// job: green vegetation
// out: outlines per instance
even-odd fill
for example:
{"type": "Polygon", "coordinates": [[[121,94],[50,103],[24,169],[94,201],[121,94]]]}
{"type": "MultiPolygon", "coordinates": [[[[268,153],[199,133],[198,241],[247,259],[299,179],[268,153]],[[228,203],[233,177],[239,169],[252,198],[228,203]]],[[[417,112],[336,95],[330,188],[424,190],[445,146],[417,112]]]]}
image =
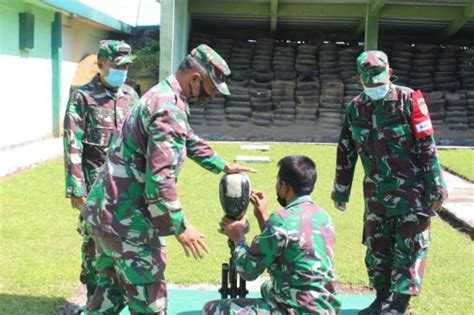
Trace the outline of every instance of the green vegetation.
{"type": "Polygon", "coordinates": [[[149,78],[157,81],[159,73],[159,40],[155,39],[149,39],[144,47],[138,48],[134,47],[132,52],[135,58],[132,64],[131,63],[128,72],[130,81],[131,80],[143,78],[149,78]]]}
{"type": "Polygon", "coordinates": [[[80,261],[80,239],[75,230],[76,228],[78,211],[72,209],[64,196],[63,164],[60,158],[0,182],[0,314],[49,314],[60,305],[64,303],[64,299],[72,293],[73,288],[77,283],[80,261]]]}
{"type": "MultiPolygon", "coordinates": [[[[70,295],[78,280],[80,239],[76,232],[77,211],[72,210],[64,197],[62,160],[58,159],[0,182],[0,260],[0,314],[49,314],[70,295]]],[[[361,242],[363,205],[362,198],[362,173],[359,167],[356,172],[351,200],[345,213],[335,211],[330,200],[335,164],[335,146],[287,144],[271,144],[271,164],[252,164],[259,172],[250,176],[253,188],[263,190],[267,195],[270,209],[278,208],[275,198],[275,179],[278,159],[289,154],[304,154],[314,159],[318,166],[318,182],[313,196],[313,200],[329,212],[335,224],[337,237],[335,253],[336,271],[340,282],[366,286],[367,278],[363,261],[365,249],[361,242]]],[[[185,257],[183,250],[173,237],[167,238],[168,254],[167,280],[172,283],[186,284],[197,283],[219,283],[221,264],[228,259],[227,239],[217,232],[218,222],[223,213],[219,204],[218,191],[220,176],[204,171],[191,161],[187,161],[178,182],[181,199],[189,222],[205,234],[211,253],[204,260],[198,261],[185,257]]],[[[438,218],[434,218],[432,228],[433,240],[427,264],[424,287],[421,297],[412,303],[416,314],[458,314],[469,311],[472,303],[471,294],[474,290],[474,282],[467,279],[474,279],[474,249],[471,241],[438,218]]],[[[213,146],[226,160],[233,160],[237,154],[267,155],[265,153],[240,151],[238,143],[224,144],[214,142],[213,146]]],[[[248,214],[251,225],[250,240],[257,231],[258,227],[250,209],[248,214]]],[[[442,156],[443,163],[448,159],[442,156]]]]}
{"type": "Polygon", "coordinates": [[[447,168],[463,176],[472,181],[474,181],[474,149],[451,149],[447,150],[438,150],[442,166],[447,168]]]}

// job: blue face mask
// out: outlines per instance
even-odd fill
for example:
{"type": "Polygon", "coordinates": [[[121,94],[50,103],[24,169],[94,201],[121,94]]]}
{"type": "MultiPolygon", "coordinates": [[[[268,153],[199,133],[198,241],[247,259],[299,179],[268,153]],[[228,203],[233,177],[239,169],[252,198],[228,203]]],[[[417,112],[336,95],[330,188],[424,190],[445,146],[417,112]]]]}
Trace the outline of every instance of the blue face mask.
{"type": "Polygon", "coordinates": [[[112,68],[109,68],[109,72],[108,74],[104,79],[106,83],[113,87],[117,88],[124,84],[126,80],[127,76],[127,70],[120,70],[112,68]]]}
{"type": "Polygon", "coordinates": [[[364,85],[364,92],[370,99],[374,100],[378,100],[382,99],[388,94],[389,90],[389,84],[385,84],[375,87],[370,87],[372,88],[366,87],[364,85]]]}

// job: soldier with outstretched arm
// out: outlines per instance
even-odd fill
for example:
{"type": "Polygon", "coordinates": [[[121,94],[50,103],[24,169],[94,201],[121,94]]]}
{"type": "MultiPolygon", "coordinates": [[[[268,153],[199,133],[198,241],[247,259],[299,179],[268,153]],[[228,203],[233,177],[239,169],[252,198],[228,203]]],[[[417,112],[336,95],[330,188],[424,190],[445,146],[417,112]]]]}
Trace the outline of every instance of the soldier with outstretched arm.
{"type": "Polygon", "coordinates": [[[127,304],[132,314],[165,314],[167,306],[167,292],[164,274],[166,263],[166,249],[160,237],[174,235],[188,256],[201,259],[207,251],[204,236],[187,222],[176,190],[177,178],[187,156],[204,168],[215,173],[231,173],[253,171],[249,168],[227,163],[218,156],[207,143],[196,135],[188,122],[189,106],[203,105],[219,92],[228,96],[229,91],[225,81],[231,72],[226,62],[209,46],[200,45],[187,55],[176,72],[149,90],[133,108],[125,120],[116,141],[112,145],[105,164],[91,190],[81,213],[96,243],[99,283],[87,307],[87,314],[119,314],[121,309],[127,304]]]}

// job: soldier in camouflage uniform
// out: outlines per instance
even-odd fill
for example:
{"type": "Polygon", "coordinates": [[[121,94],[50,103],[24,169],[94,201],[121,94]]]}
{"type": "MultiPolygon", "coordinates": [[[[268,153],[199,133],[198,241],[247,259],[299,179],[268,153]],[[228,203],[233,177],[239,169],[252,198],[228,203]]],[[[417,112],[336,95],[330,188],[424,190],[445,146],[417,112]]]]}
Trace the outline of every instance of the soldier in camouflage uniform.
{"type": "MultiPolygon", "coordinates": [[[[138,100],[138,94],[129,86],[124,84],[128,67],[132,61],[130,55],[131,49],[129,45],[122,41],[108,40],[102,40],[99,45],[98,62],[100,73],[95,76],[91,82],[80,87],[72,92],[66,110],[64,122],[64,151],[66,183],[66,197],[71,199],[72,208],[80,209],[104,161],[112,136],[117,133],[127,112],[134,102],[138,100]]],[[[79,230],[83,237],[82,250],[82,267],[80,279],[86,285],[89,297],[95,291],[96,273],[94,266],[95,247],[93,241],[81,227],[82,221],[80,217],[79,230]]]]}
{"type": "Polygon", "coordinates": [[[354,98],[348,106],[337,150],[337,163],[334,189],[332,197],[338,210],[345,210],[350,193],[357,157],[360,156],[365,174],[363,184],[365,204],[363,242],[367,248],[365,261],[371,286],[376,290],[377,296],[374,302],[366,309],[362,310],[359,314],[401,314],[406,311],[411,296],[419,295],[422,282],[428,247],[430,243],[430,219],[448,196],[442,176],[427,106],[420,91],[414,91],[408,88],[395,85],[389,80],[393,70],[389,68],[387,56],[382,51],[368,51],[361,54],[357,60],[359,79],[364,88],[364,92],[354,98]]]}
{"type": "Polygon", "coordinates": [[[117,138],[112,145],[104,166],[90,192],[81,213],[87,223],[87,227],[96,241],[98,280],[98,286],[87,306],[88,314],[118,314],[126,303],[133,314],[164,314],[167,306],[167,294],[164,273],[166,265],[166,249],[160,236],[174,235],[183,247],[186,254],[201,259],[208,250],[202,234],[187,223],[176,189],[178,175],[187,156],[204,168],[215,173],[231,173],[254,170],[224,162],[208,145],[194,133],[188,122],[189,105],[201,104],[214,97],[218,91],[228,96],[229,91],[225,81],[230,72],[228,65],[216,52],[206,45],[200,45],[187,55],[176,73],[150,89],[133,108],[125,120],[117,138]]]}
{"type": "Polygon", "coordinates": [[[312,160],[304,156],[287,156],[278,163],[279,169],[276,187],[278,201],[283,208],[268,216],[266,210],[266,199],[262,192],[252,191],[251,201],[254,205],[254,212],[262,233],[255,238],[250,246],[245,242],[246,218],[235,221],[225,217],[221,220],[221,230],[235,243],[235,268],[244,279],[251,281],[255,279],[267,269],[272,278],[261,286],[261,299],[247,299],[243,298],[218,300],[209,302],[204,306],[203,314],[336,314],[340,308],[340,303],[336,289],[336,280],[333,264],[333,248],[335,240],[335,232],[330,216],[322,209],[313,203],[310,196],[316,181],[316,167],[312,160]]]}

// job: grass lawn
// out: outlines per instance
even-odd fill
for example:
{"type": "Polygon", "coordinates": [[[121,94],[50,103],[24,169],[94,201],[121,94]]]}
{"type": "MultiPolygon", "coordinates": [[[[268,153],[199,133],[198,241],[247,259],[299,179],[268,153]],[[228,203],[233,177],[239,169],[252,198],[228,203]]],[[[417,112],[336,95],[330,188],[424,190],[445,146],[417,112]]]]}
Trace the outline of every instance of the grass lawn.
{"type": "MultiPolygon", "coordinates": [[[[71,294],[78,277],[80,240],[75,231],[77,212],[71,209],[63,196],[63,175],[62,160],[55,160],[0,182],[0,194],[1,200],[0,219],[0,314],[49,314],[71,294]]],[[[285,144],[271,144],[271,164],[252,164],[259,172],[250,176],[253,187],[267,193],[270,209],[277,209],[274,186],[278,159],[289,154],[304,154],[314,159],[318,166],[318,180],[313,199],[330,213],[336,226],[336,272],[340,282],[366,286],[367,278],[363,260],[365,249],[361,244],[362,211],[361,168],[357,169],[351,201],[345,214],[334,210],[330,199],[335,165],[335,146],[285,144]]],[[[167,238],[169,253],[166,275],[169,282],[182,284],[201,283],[220,283],[220,265],[228,259],[227,239],[217,232],[218,222],[223,213],[219,204],[218,185],[220,177],[202,170],[194,162],[188,161],[179,178],[179,190],[188,220],[206,235],[206,240],[212,252],[204,260],[198,261],[185,257],[183,250],[173,237],[167,238]]],[[[412,303],[417,314],[467,314],[472,306],[472,293],[474,289],[474,248],[472,242],[436,217],[433,221],[433,241],[428,260],[423,294],[412,303]]],[[[230,144],[214,143],[213,147],[227,160],[231,160],[238,154],[266,155],[265,153],[243,152],[239,150],[240,145],[236,143],[230,144]]],[[[248,240],[257,232],[258,228],[250,210],[249,215],[252,228],[248,240]]]]}
{"type": "Polygon", "coordinates": [[[471,180],[474,181],[474,149],[456,149],[444,150],[438,150],[442,165],[471,180]]]}

